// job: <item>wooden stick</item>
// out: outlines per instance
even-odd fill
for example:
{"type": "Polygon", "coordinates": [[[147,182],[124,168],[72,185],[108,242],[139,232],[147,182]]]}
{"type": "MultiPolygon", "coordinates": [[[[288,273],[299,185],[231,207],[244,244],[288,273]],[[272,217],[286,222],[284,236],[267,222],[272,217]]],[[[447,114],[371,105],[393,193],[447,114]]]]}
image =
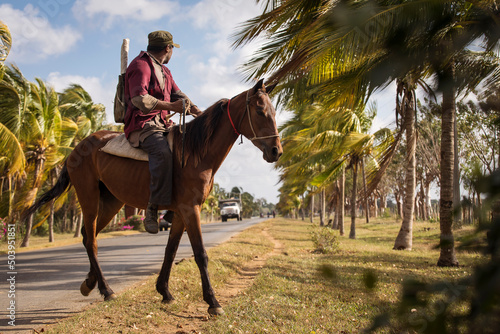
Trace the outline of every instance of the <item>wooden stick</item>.
{"type": "Polygon", "coordinates": [[[123,41],[121,49],[121,72],[119,73],[125,73],[128,65],[128,61],[129,43],[129,39],[127,38],[125,39],[123,39],[123,41]]]}

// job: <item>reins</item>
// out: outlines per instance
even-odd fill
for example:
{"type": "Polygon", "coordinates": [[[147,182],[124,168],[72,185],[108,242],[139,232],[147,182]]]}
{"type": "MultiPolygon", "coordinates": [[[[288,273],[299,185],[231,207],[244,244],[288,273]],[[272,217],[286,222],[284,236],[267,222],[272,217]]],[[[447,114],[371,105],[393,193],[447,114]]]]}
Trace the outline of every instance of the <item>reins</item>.
{"type": "Polygon", "coordinates": [[[184,168],[185,164],[184,158],[185,150],[185,146],[186,126],[186,122],[185,118],[186,114],[190,109],[191,105],[190,106],[190,101],[185,99],[182,99],[182,103],[183,105],[182,109],[182,113],[180,116],[180,128],[179,128],[182,135],[182,145],[181,164],[181,168],[184,168]]]}
{"type": "MultiPolygon", "coordinates": [[[[241,124],[246,114],[248,115],[248,119],[253,135],[253,137],[248,139],[251,141],[257,140],[264,139],[279,137],[279,134],[258,137],[255,132],[252,121],[249,107],[250,101],[249,95],[249,91],[247,91],[246,104],[245,112],[238,125],[239,128],[241,128],[241,124]]],[[[243,136],[236,128],[232,119],[229,111],[230,103],[231,99],[229,99],[227,105],[227,111],[229,119],[235,133],[235,134],[243,136]]],[[[244,139],[242,139],[241,144],[243,140],[244,139]]]]}

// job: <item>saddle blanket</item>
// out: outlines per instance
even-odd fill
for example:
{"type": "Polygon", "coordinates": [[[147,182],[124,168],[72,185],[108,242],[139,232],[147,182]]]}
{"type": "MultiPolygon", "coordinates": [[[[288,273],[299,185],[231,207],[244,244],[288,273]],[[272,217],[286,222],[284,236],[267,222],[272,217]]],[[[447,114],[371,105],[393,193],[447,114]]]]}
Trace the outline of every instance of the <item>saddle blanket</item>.
{"type": "MultiPolygon", "coordinates": [[[[141,149],[132,147],[127,139],[126,140],[125,134],[120,134],[106,143],[105,146],[100,149],[102,151],[109,154],[131,159],[143,161],[149,161],[147,152],[146,152],[141,149]]],[[[169,146],[173,153],[173,138],[172,133],[168,133],[167,139],[169,146]]]]}

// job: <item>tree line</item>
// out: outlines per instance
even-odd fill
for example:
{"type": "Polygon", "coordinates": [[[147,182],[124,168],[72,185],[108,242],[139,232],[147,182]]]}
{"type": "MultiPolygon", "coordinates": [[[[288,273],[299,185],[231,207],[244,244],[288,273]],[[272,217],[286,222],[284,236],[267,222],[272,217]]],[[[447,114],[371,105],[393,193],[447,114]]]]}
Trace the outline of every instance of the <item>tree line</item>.
{"type": "Polygon", "coordinates": [[[279,105],[293,114],[293,118],[281,127],[284,153],[278,165],[283,183],[279,207],[281,211],[300,210],[307,197],[317,193],[321,204],[320,217],[324,218],[327,193],[335,208],[337,226],[344,235],[344,214],[347,209],[351,211],[350,238],[356,238],[356,207],[384,204],[389,190],[395,195],[403,220],[393,249],[411,249],[414,213],[429,217],[429,187],[435,181],[439,188],[440,256],[438,266],[457,266],[452,226],[462,202],[476,203],[482,199],[474,190],[474,178],[495,168],[499,160],[497,134],[499,65],[497,53],[500,35],[498,20],[499,9],[496,1],[337,1],[305,1],[285,2],[268,0],[262,2],[263,13],[245,22],[233,37],[234,47],[240,47],[260,37],[273,37],[263,43],[250,61],[243,66],[248,79],[269,75],[268,83],[278,83],[276,97],[279,105]],[[374,92],[386,87],[395,83],[395,129],[382,129],[372,134],[367,133],[374,106],[367,104],[374,92]],[[460,182],[474,195],[474,199],[459,197],[460,182]],[[460,101],[476,91],[479,102],[460,101]],[[481,146],[485,136],[492,146],[481,146]],[[357,180],[365,172],[364,183],[357,180]],[[349,186],[350,198],[345,198],[349,186]],[[420,103],[426,98],[430,99],[428,103],[420,103]]]}
{"type": "MultiPolygon", "coordinates": [[[[101,104],[93,102],[90,96],[81,85],[73,84],[60,93],[38,77],[32,82],[25,78],[19,68],[12,64],[5,66],[2,62],[0,88],[0,145],[1,149],[0,164],[1,193],[0,204],[0,217],[7,219],[7,223],[18,223],[22,213],[35,201],[38,195],[46,191],[55,184],[64,161],[75,146],[84,138],[93,132],[103,129],[119,129],[115,126],[106,125],[105,107],[101,104]]],[[[17,231],[24,236],[21,246],[28,246],[32,229],[38,228],[47,221],[48,227],[49,241],[54,241],[54,212],[63,209],[63,218],[59,225],[59,230],[63,231],[74,230],[78,233],[81,222],[80,209],[74,191],[70,190],[61,198],[42,210],[37,216],[27,217],[25,225],[18,225],[17,231]]]]}

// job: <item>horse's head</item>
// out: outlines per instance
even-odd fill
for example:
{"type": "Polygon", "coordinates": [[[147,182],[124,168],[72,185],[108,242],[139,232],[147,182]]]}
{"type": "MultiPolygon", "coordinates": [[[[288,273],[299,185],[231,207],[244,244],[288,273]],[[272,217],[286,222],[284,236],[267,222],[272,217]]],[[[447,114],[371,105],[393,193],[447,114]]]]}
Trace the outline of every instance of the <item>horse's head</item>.
{"type": "Polygon", "coordinates": [[[268,162],[273,162],[277,161],[283,152],[275,119],[276,113],[275,109],[268,95],[276,85],[265,87],[262,78],[257,84],[246,93],[246,109],[240,124],[241,133],[250,140],[257,147],[263,152],[263,158],[268,162]]]}

